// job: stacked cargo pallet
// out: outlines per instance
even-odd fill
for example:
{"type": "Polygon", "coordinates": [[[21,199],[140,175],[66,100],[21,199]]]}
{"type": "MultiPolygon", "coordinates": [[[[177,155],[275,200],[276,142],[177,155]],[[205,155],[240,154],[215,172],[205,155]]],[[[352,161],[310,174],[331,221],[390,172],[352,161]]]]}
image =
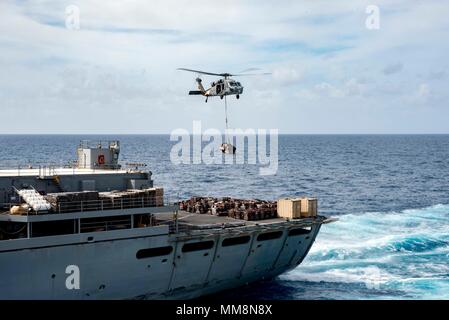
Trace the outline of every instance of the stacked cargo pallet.
{"type": "Polygon", "coordinates": [[[98,199],[99,201],[99,193],[96,191],[85,191],[81,192],[72,192],[50,193],[45,196],[46,200],[51,204],[53,210],[57,212],[67,212],[90,211],[99,210],[100,205],[98,199]]]}
{"type": "Polygon", "coordinates": [[[146,189],[131,189],[123,191],[98,192],[94,191],[74,192],[51,193],[45,196],[46,200],[50,203],[53,211],[61,213],[102,210],[122,209],[142,207],[146,207],[163,206],[163,188],[150,188],[146,189]]]}
{"type": "Polygon", "coordinates": [[[155,190],[155,198],[156,206],[163,206],[164,204],[164,189],[161,187],[156,187],[154,188],[149,188],[155,190]]]}
{"type": "Polygon", "coordinates": [[[144,207],[163,206],[163,188],[149,188],[145,189],[131,189],[124,191],[118,191],[102,192],[98,195],[103,202],[104,209],[116,209],[125,208],[144,207]]]}
{"type": "Polygon", "coordinates": [[[269,219],[277,217],[277,203],[274,201],[269,201],[253,199],[254,200],[237,199],[226,197],[222,198],[206,197],[192,197],[191,199],[179,202],[180,209],[188,212],[200,214],[209,214],[221,216],[228,216],[237,219],[248,220],[248,221],[269,219]]]}
{"type": "Polygon", "coordinates": [[[284,218],[289,219],[307,218],[317,216],[317,198],[310,198],[304,197],[302,198],[286,198],[278,200],[277,208],[277,212],[279,216],[284,218]]]}
{"type": "Polygon", "coordinates": [[[142,190],[125,190],[127,191],[122,191],[100,192],[100,198],[103,202],[103,209],[124,209],[128,208],[141,207],[145,206],[145,192],[142,190]]]}
{"type": "MultiPolygon", "coordinates": [[[[38,192],[34,189],[23,189],[18,191],[19,196],[36,212],[43,211],[47,211],[51,209],[51,204],[38,192]]],[[[16,209],[19,213],[22,210],[16,208],[16,209]]]]}

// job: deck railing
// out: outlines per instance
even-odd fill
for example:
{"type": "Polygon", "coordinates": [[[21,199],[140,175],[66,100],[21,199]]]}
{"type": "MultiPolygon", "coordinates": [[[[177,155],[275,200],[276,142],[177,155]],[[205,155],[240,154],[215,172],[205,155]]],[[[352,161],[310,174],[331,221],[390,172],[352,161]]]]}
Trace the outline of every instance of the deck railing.
{"type": "MultiPolygon", "coordinates": [[[[160,196],[143,196],[145,197],[125,198],[118,197],[114,199],[108,198],[103,198],[99,200],[78,201],[64,202],[65,201],[54,203],[49,211],[40,211],[36,212],[31,207],[28,212],[21,214],[24,215],[33,215],[47,213],[60,213],[83,212],[95,211],[114,210],[121,210],[135,208],[160,207],[170,205],[174,205],[176,202],[168,197],[160,196]]],[[[20,205],[20,203],[0,203],[0,212],[7,213],[14,206],[20,205]]]]}
{"type": "Polygon", "coordinates": [[[7,170],[9,175],[13,174],[19,176],[30,176],[30,172],[35,175],[41,178],[51,178],[62,174],[65,175],[70,174],[74,175],[87,169],[91,170],[93,173],[97,172],[101,172],[105,170],[126,170],[127,172],[146,171],[142,168],[148,166],[143,163],[129,163],[114,165],[103,165],[99,167],[86,168],[78,166],[77,161],[72,163],[60,164],[16,164],[12,166],[10,165],[0,165],[0,170],[7,170]]]}
{"type": "Polygon", "coordinates": [[[107,149],[113,147],[119,148],[120,144],[118,140],[81,140],[78,146],[80,148],[88,149],[91,148],[100,148],[107,149]]]}

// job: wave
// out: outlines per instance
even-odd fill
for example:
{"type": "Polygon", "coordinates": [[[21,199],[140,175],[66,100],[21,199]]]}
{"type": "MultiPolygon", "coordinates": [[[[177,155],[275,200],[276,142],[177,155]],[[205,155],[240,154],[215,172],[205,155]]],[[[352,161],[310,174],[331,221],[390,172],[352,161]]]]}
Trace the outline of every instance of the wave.
{"type": "Polygon", "coordinates": [[[410,209],[399,212],[374,212],[340,215],[337,222],[323,226],[314,245],[303,263],[296,269],[279,278],[283,281],[299,282],[303,285],[321,283],[324,289],[336,284],[351,285],[354,294],[351,298],[392,298],[434,299],[449,298],[449,205],[438,204],[430,207],[419,209],[410,209]]]}

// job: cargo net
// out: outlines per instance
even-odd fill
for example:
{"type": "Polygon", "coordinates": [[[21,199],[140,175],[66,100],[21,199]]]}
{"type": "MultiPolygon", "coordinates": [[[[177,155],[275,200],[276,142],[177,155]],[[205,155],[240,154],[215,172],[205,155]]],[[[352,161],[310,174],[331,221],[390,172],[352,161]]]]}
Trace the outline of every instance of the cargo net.
{"type": "Polygon", "coordinates": [[[231,217],[232,218],[250,221],[277,218],[277,201],[270,201],[254,199],[250,200],[230,198],[230,197],[219,198],[209,197],[193,197],[189,199],[179,202],[179,209],[192,213],[201,214],[206,214],[231,217]]]}

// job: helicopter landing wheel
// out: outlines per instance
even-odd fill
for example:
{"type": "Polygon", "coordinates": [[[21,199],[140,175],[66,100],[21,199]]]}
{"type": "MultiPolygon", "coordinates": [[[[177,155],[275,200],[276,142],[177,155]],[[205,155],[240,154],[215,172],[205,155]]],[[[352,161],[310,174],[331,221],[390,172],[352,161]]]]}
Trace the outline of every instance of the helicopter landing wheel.
{"type": "Polygon", "coordinates": [[[236,95],[236,98],[239,99],[239,95],[236,95]]]}
{"type": "Polygon", "coordinates": [[[222,100],[224,96],[222,96],[224,95],[220,96],[221,101],[222,100]]]}

